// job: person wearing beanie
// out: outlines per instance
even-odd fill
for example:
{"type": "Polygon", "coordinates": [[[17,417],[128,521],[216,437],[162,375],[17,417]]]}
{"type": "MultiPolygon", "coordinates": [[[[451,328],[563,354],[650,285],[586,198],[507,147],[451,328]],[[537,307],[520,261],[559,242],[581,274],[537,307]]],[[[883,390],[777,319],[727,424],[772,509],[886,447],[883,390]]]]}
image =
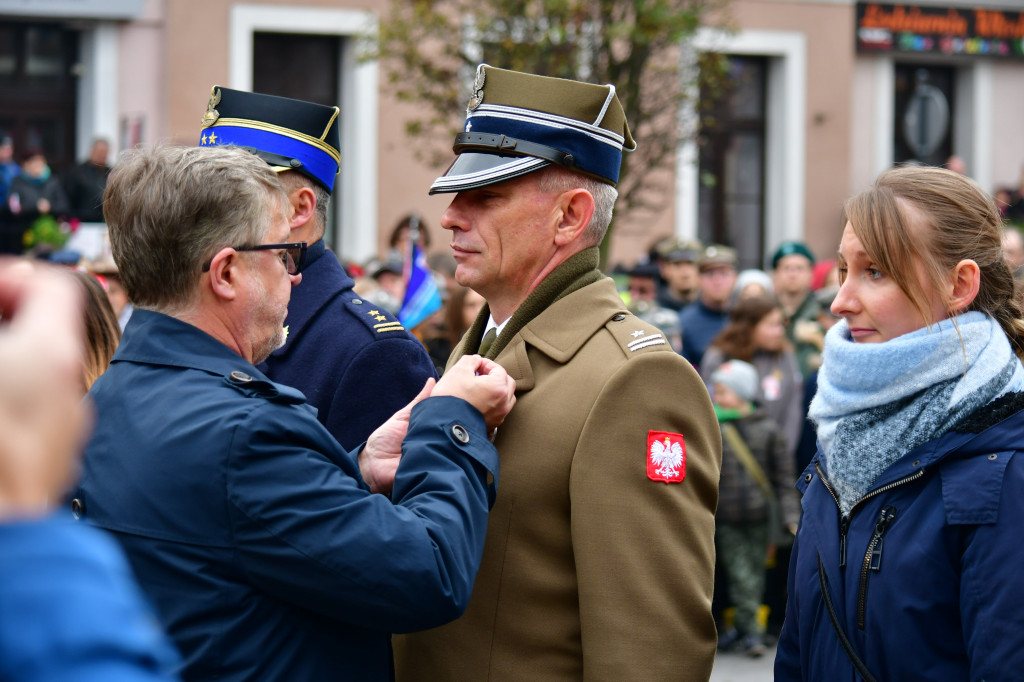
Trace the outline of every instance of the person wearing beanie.
{"type": "Polygon", "coordinates": [[[758,390],[758,372],[754,366],[741,360],[728,360],[710,375],[712,399],[723,433],[723,457],[719,504],[716,515],[716,548],[728,587],[730,606],[735,607],[733,622],[720,627],[719,650],[740,650],[749,657],[760,657],[766,652],[763,626],[757,617],[765,592],[765,563],[776,542],[795,533],[799,516],[799,503],[793,485],[794,475],[793,462],[782,434],[772,418],[755,403],[758,390]]]}
{"type": "Polygon", "coordinates": [[[740,272],[736,280],[733,290],[733,296],[735,300],[747,297],[760,296],[771,296],[774,292],[774,285],[771,276],[762,270],[756,269],[748,269],[740,272]]]}
{"type": "Polygon", "coordinates": [[[811,338],[822,331],[816,322],[819,307],[812,290],[813,267],[815,263],[814,255],[803,242],[789,241],[780,245],[774,254],[771,262],[776,295],[783,313],[787,337],[795,349],[801,373],[804,377],[811,371],[810,362],[811,357],[817,350],[811,338]]]}

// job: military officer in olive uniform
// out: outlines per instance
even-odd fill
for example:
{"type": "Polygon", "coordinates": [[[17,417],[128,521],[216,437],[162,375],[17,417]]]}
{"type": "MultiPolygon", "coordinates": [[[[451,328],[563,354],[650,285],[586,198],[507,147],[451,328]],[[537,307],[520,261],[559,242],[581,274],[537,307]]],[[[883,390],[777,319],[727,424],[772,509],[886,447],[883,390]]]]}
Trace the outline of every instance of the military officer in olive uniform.
{"type": "Polygon", "coordinates": [[[505,367],[516,382],[517,405],[494,439],[502,459],[502,489],[490,514],[483,560],[466,614],[447,626],[395,638],[398,681],[699,680],[709,677],[717,639],[711,612],[714,563],[714,521],[721,461],[721,440],[712,404],[700,378],[657,329],[628,313],[612,281],[598,270],[598,248],[611,218],[622,152],[635,146],[614,88],[480,66],[464,132],[456,135],[454,164],[431,186],[431,193],[456,193],[440,222],[450,232],[458,282],[479,292],[488,302],[448,362],[478,351],[505,367]]]}
{"type": "Polygon", "coordinates": [[[299,389],[318,412],[318,418],[347,450],[363,442],[373,430],[416,395],[428,377],[437,376],[426,349],[390,312],[359,297],[353,290],[354,283],[324,241],[329,203],[339,168],[339,108],[304,101],[214,86],[203,122],[199,146],[238,145],[249,149],[270,164],[287,190],[292,207],[290,242],[307,242],[302,283],[294,289],[288,310],[286,344],[269,356],[261,368],[273,380],[299,389]]]}

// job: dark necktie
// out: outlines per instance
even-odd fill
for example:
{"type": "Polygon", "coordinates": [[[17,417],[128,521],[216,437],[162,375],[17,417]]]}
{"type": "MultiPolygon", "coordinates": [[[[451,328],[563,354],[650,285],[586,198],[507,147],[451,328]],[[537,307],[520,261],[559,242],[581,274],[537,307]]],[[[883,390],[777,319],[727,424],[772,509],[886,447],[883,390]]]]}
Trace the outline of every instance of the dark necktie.
{"type": "Polygon", "coordinates": [[[484,336],[479,347],[479,353],[481,356],[485,356],[497,337],[497,329],[492,327],[484,336]]]}

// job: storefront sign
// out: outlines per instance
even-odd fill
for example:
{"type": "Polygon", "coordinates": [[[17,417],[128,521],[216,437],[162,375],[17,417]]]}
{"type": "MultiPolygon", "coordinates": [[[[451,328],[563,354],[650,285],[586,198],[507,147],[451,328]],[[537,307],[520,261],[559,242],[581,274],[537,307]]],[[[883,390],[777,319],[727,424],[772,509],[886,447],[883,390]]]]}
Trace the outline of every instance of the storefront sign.
{"type": "Polygon", "coordinates": [[[1009,11],[992,9],[883,4],[871,2],[858,2],[856,7],[857,15],[856,39],[858,53],[904,53],[1024,58],[1024,11],[1009,11]]]}

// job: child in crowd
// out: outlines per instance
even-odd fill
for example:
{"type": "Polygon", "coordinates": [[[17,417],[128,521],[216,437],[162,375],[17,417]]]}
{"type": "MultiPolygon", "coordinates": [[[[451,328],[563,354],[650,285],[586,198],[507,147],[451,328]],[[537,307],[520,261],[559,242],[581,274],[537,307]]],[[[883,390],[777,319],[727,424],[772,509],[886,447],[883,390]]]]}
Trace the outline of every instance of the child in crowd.
{"type": "Polygon", "coordinates": [[[758,623],[757,612],[764,599],[766,556],[781,533],[795,534],[799,512],[792,458],[788,453],[785,440],[774,420],[754,402],[758,392],[759,379],[757,369],[747,362],[730,359],[711,374],[712,397],[723,435],[723,452],[719,503],[716,515],[716,544],[720,563],[727,577],[730,599],[735,609],[734,626],[721,634],[719,649],[740,648],[747,656],[758,657],[764,654],[763,627],[758,623]]]}

